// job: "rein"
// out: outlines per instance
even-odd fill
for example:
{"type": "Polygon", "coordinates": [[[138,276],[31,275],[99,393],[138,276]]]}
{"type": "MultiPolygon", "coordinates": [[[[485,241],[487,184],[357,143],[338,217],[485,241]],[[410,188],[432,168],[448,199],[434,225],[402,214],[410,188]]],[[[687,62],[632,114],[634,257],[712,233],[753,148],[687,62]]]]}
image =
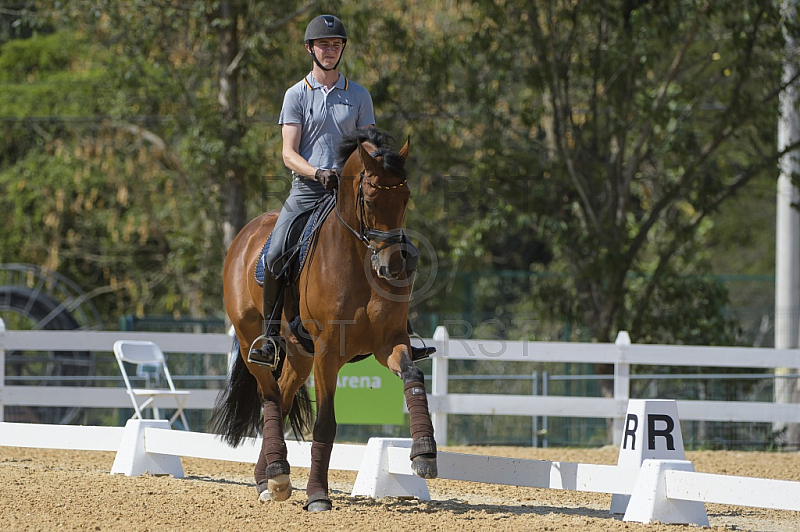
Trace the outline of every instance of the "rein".
{"type": "Polygon", "coordinates": [[[357,201],[359,212],[359,222],[360,226],[358,232],[353,228],[342,218],[339,209],[338,200],[336,204],[336,211],[337,217],[341,223],[355,235],[358,240],[371,250],[373,255],[392,245],[397,244],[402,242],[405,236],[402,228],[394,229],[387,231],[382,231],[368,227],[364,221],[366,217],[366,213],[363,189],[363,184],[365,183],[379,190],[392,190],[407,185],[407,178],[397,185],[389,186],[385,186],[369,181],[365,175],[365,169],[360,174],[357,201]],[[371,242],[373,240],[380,242],[380,245],[376,246],[371,242]]]}

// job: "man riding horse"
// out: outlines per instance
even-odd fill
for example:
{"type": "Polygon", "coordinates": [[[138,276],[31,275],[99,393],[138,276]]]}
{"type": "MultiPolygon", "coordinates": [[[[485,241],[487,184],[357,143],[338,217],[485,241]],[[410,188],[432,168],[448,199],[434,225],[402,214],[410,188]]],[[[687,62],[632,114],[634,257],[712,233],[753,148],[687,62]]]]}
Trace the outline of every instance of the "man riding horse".
{"type": "MultiPolygon", "coordinates": [[[[305,33],[305,47],[313,60],[312,71],[304,78],[286,91],[279,121],[282,128],[283,162],[292,173],[291,191],[283,206],[271,236],[271,242],[266,258],[263,292],[264,340],[260,349],[252,347],[247,358],[252,363],[274,367],[279,349],[277,340],[280,335],[280,311],[275,312],[282,302],[282,286],[286,283],[284,245],[292,224],[298,217],[314,208],[320,199],[338,186],[339,171],[336,161],[337,148],[343,135],[363,127],[373,127],[375,123],[372,100],[368,90],[338,73],[338,66],[347,43],[347,33],[341,20],[331,14],[315,17],[309,24],[305,33]]],[[[404,245],[408,280],[412,279],[418,263],[418,252],[406,238],[404,245]]],[[[417,348],[412,346],[411,360],[419,360],[430,355],[435,348],[417,348]]],[[[412,332],[408,323],[408,333],[412,332]]]]}

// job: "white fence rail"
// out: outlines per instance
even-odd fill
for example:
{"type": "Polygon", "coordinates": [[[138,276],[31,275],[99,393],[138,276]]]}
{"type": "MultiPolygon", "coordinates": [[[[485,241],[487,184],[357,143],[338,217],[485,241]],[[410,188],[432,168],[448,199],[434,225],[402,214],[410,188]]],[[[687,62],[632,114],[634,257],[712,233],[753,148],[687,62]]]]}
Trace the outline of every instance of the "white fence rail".
{"type": "MultiPolygon", "coordinates": [[[[619,438],[630,394],[630,365],[748,368],[781,368],[800,369],[800,349],[788,349],[643,345],[630,344],[623,332],[615,344],[603,344],[451,339],[441,326],[427,344],[436,346],[438,351],[432,361],[432,385],[429,399],[437,440],[444,445],[447,441],[447,414],[468,414],[606,418],[615,420],[614,437],[619,438]],[[485,394],[454,394],[447,391],[450,360],[545,362],[608,364],[614,365],[614,396],[610,398],[485,394]]],[[[3,420],[3,406],[59,406],[128,408],[130,404],[124,388],[36,386],[5,385],[5,351],[81,351],[106,352],[110,358],[113,344],[118,339],[150,340],[155,342],[167,353],[198,353],[227,356],[231,346],[230,336],[223,334],[203,334],[136,332],[48,331],[5,331],[0,320],[0,421],[3,420]]],[[[681,420],[788,423],[800,423],[800,404],[778,404],[766,402],[678,400],[678,410],[681,420]]],[[[218,390],[193,389],[185,407],[189,409],[211,409],[218,390]]]]}
{"type": "MultiPolygon", "coordinates": [[[[57,331],[22,331],[6,330],[0,325],[0,382],[0,422],[4,419],[3,406],[76,407],[131,408],[131,402],[120,379],[120,388],[100,387],[5,385],[5,351],[83,351],[108,353],[109,360],[114,360],[112,352],[114,342],[122,339],[155,341],[166,353],[198,353],[227,356],[231,348],[231,337],[225,334],[202,334],[139,332],[57,331]]],[[[218,391],[213,389],[193,389],[186,402],[186,409],[212,409],[218,391]]],[[[156,406],[164,408],[174,407],[174,401],[160,399],[155,402],[156,406]]]]}
{"type": "MultiPolygon", "coordinates": [[[[438,456],[439,478],[469,482],[627,495],[632,495],[623,511],[625,521],[693,524],[708,527],[709,523],[704,504],[708,502],[755,507],[800,511],[800,482],[703,473],[696,473],[691,462],[678,460],[645,460],[641,467],[631,467],[522,459],[440,452],[438,456]]],[[[183,477],[180,456],[251,463],[256,461],[261,444],[259,438],[248,438],[238,449],[231,448],[214,435],[170,430],[164,421],[160,427],[152,425],[160,422],[130,420],[125,427],[88,427],[0,423],[0,446],[109,451],[118,452],[111,472],[135,476],[147,470],[183,477]]],[[[412,474],[409,458],[410,439],[372,438],[367,445],[334,445],[329,469],[359,471],[351,495],[378,498],[389,496],[417,497],[422,500],[430,500],[427,483],[412,474]]],[[[288,441],[288,461],[295,467],[310,467],[310,443],[288,441]]]]}
{"type": "MultiPolygon", "coordinates": [[[[430,404],[437,440],[447,441],[447,414],[472,414],[610,418],[614,420],[614,443],[618,445],[630,393],[630,366],[637,365],[680,367],[773,368],[800,369],[800,350],[763,348],[678,346],[631,344],[626,332],[620,333],[615,344],[601,343],[575,343],[453,339],[448,337],[446,329],[439,327],[430,343],[437,347],[438,353],[433,359],[433,383],[430,404]],[[609,398],[468,394],[453,394],[448,392],[448,365],[450,360],[501,360],[505,362],[543,362],[609,364],[614,365],[613,384],[614,396],[609,398]]],[[[800,422],[800,404],[780,404],[764,402],[677,400],[678,412],[681,420],[786,423],[800,422]]]]}

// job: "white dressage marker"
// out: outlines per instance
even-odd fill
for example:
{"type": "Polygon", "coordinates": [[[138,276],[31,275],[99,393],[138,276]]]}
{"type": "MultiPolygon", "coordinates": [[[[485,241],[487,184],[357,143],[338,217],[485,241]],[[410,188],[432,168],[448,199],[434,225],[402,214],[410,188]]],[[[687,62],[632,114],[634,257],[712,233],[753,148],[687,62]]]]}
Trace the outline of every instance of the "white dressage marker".
{"type": "Polygon", "coordinates": [[[368,442],[352,492],[350,496],[367,496],[375,499],[390,496],[414,497],[420,500],[430,500],[430,494],[425,480],[413,474],[411,470],[409,457],[412,440],[407,439],[370,438],[368,442]],[[395,448],[402,450],[400,461],[404,456],[406,467],[398,471],[391,471],[389,451],[395,448]]]}
{"type": "Polygon", "coordinates": [[[623,520],[644,523],[660,522],[666,524],[693,524],[699,526],[710,526],[704,503],[700,502],[675,499],[668,498],[666,486],[666,471],[683,471],[694,472],[693,464],[689,461],[681,460],[648,460],[644,461],[626,511],[623,520]]]}
{"type": "Polygon", "coordinates": [[[156,428],[171,432],[169,420],[151,420],[131,419],[127,421],[111,471],[112,474],[124,474],[128,476],[137,476],[147,473],[154,475],[171,475],[177,478],[183,478],[183,471],[179,455],[156,453],[148,450],[146,445],[145,428],[156,428]]]}
{"type": "MultiPolygon", "coordinates": [[[[686,460],[676,402],[672,400],[629,400],[619,451],[618,466],[640,468],[645,459],[672,460],[686,460]]],[[[621,494],[613,494],[610,509],[611,514],[625,514],[630,496],[621,494]]]]}

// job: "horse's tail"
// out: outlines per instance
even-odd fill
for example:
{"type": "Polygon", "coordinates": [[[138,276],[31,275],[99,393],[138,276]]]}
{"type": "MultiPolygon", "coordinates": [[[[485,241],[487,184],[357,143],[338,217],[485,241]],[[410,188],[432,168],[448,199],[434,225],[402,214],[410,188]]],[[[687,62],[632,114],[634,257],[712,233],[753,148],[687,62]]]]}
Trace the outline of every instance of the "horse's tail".
{"type": "MultiPolygon", "coordinates": [[[[239,354],[239,345],[238,338],[234,336],[232,352],[235,353],[235,360],[225,387],[218,395],[209,423],[212,432],[221,435],[224,441],[234,447],[240,445],[246,437],[259,433],[261,428],[261,409],[262,405],[258,392],[257,381],[248,370],[243,358],[239,354]]],[[[295,395],[292,407],[288,415],[293,432],[298,439],[311,430],[315,416],[313,406],[305,383],[295,395]]]]}
{"type": "Polygon", "coordinates": [[[234,336],[232,351],[235,360],[224,389],[218,394],[209,424],[210,429],[215,433],[221,435],[224,441],[235,447],[241,444],[245,437],[252,436],[258,431],[261,414],[261,402],[258,392],[257,380],[250,373],[243,359],[239,354],[239,346],[238,337],[234,336]]]}

